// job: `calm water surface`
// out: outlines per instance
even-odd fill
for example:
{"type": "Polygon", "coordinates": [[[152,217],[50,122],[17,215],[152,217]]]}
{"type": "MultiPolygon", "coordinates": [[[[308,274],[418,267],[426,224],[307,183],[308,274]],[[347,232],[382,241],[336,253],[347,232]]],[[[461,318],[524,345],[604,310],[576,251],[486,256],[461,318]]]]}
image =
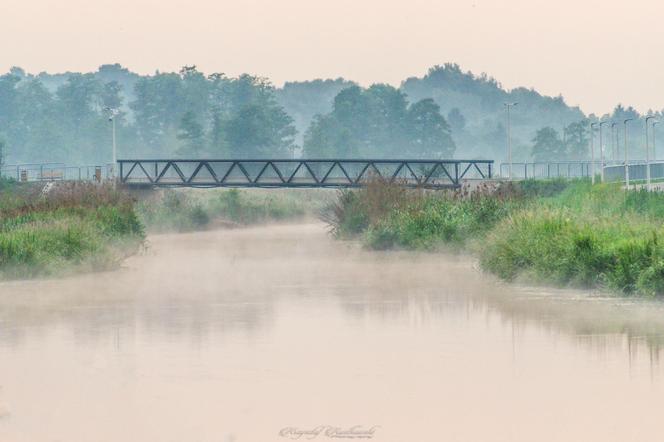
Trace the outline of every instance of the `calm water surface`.
{"type": "MultiPolygon", "coordinates": [[[[478,271],[470,258],[429,254],[364,252],[353,243],[333,242],[318,223],[151,237],[149,251],[126,262],[122,270],[61,280],[0,283],[0,441],[124,441],[285,441],[298,434],[285,428],[308,430],[331,428],[373,430],[372,440],[403,442],[448,441],[664,441],[664,375],[658,359],[664,336],[664,308],[659,304],[598,297],[586,292],[526,288],[505,285],[478,271]]],[[[334,440],[322,430],[318,435],[301,436],[300,440],[334,440]]]]}

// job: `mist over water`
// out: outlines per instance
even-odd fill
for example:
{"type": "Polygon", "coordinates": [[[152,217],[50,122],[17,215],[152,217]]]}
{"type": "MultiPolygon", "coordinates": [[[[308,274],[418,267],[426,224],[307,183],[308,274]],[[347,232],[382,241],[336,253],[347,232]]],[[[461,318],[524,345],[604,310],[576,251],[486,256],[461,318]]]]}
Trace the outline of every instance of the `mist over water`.
{"type": "MultiPolygon", "coordinates": [[[[661,441],[661,415],[664,399],[659,358],[664,322],[664,305],[565,290],[535,289],[503,284],[479,271],[471,257],[405,252],[367,252],[354,243],[333,241],[320,224],[301,224],[151,237],[149,251],[127,261],[122,270],[59,280],[0,283],[0,441],[288,441],[278,433],[287,426],[307,430],[322,426],[375,428],[374,441],[661,441]]],[[[317,440],[334,440],[320,434],[317,440]]]]}

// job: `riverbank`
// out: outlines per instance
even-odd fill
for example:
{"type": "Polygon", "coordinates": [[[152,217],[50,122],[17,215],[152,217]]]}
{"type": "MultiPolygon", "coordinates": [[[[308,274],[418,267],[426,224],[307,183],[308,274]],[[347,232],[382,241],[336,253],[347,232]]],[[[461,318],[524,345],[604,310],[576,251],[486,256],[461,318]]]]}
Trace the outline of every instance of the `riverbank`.
{"type": "Polygon", "coordinates": [[[135,212],[133,199],[109,185],[99,185],[79,182],[52,184],[21,184],[4,180],[0,184],[0,279],[10,279],[60,275],[76,272],[104,270],[116,267],[125,257],[134,253],[142,246],[145,237],[143,228],[135,212]]]}
{"type": "Polygon", "coordinates": [[[326,218],[338,238],[357,237],[368,247],[374,249],[391,249],[395,248],[435,250],[440,248],[471,251],[477,256],[482,268],[508,281],[520,279],[538,283],[585,288],[601,288],[625,295],[664,296],[664,245],[661,240],[664,234],[664,194],[644,191],[621,191],[617,185],[592,185],[585,181],[527,181],[518,183],[504,183],[495,188],[484,187],[472,194],[465,190],[444,193],[402,189],[382,182],[373,183],[365,189],[353,192],[342,192],[336,203],[328,209],[326,218]]]}
{"type": "Polygon", "coordinates": [[[146,232],[184,232],[223,227],[239,227],[277,221],[288,221],[315,217],[329,195],[309,190],[299,190],[272,192],[268,190],[185,189],[154,191],[137,196],[115,188],[110,184],[100,185],[89,183],[18,183],[3,179],[0,183],[0,279],[10,279],[55,276],[116,268],[126,257],[137,252],[144,243],[146,232]]]}

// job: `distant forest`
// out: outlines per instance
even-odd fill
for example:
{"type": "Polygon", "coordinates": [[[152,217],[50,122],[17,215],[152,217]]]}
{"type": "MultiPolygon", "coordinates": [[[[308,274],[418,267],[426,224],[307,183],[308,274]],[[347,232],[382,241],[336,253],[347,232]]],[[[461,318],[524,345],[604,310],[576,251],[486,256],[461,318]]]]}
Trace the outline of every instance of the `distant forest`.
{"type": "Polygon", "coordinates": [[[333,79],[286,83],[277,88],[267,79],[246,74],[231,78],[222,73],[204,74],[192,66],[185,66],[180,71],[141,76],[117,64],[101,66],[95,73],[29,74],[17,67],[0,77],[0,156],[6,164],[46,162],[59,162],[78,165],[111,162],[111,113],[115,114],[119,158],[196,157],[218,158],[295,157],[386,157],[492,159],[500,162],[506,159],[506,133],[505,102],[519,102],[511,113],[514,161],[580,160],[589,157],[589,123],[602,119],[620,122],[614,129],[604,126],[604,143],[608,158],[622,155],[622,120],[632,118],[629,141],[633,159],[643,157],[644,119],[631,107],[617,106],[610,116],[585,115],[579,108],[568,106],[562,97],[546,97],[532,89],[518,88],[507,91],[494,78],[463,71],[456,63],[433,67],[421,78],[407,78],[399,87],[377,84],[364,88],[349,80],[333,79]]]}

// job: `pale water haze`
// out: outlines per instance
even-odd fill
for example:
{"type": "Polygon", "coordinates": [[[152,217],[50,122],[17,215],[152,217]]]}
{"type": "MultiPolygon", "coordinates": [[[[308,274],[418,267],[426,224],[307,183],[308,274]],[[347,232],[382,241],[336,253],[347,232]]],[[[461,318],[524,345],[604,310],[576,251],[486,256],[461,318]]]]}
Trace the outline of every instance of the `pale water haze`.
{"type": "MultiPolygon", "coordinates": [[[[151,237],[148,253],[130,259],[120,271],[56,280],[0,283],[0,441],[22,442],[63,441],[147,441],[283,442],[297,438],[288,429],[311,430],[325,426],[373,431],[372,442],[430,441],[552,441],[653,442],[662,440],[662,410],[664,406],[664,370],[660,363],[663,304],[591,297],[585,292],[514,287],[480,274],[471,258],[427,253],[364,251],[355,243],[334,241],[320,224],[266,227],[151,237]]],[[[322,435],[312,440],[339,440],[322,435]]]]}
{"type": "Polygon", "coordinates": [[[664,49],[664,2],[652,0],[633,3],[592,0],[478,0],[436,1],[430,0],[390,1],[251,0],[243,1],[195,0],[4,0],[0,6],[0,72],[17,65],[30,72],[93,71],[101,64],[118,62],[139,73],[178,69],[185,64],[195,64],[206,73],[219,72],[235,75],[244,72],[267,76],[277,84],[287,81],[341,76],[363,83],[386,82],[397,85],[406,77],[424,74],[431,65],[454,62],[477,73],[487,72],[509,88],[520,86],[533,87],[547,95],[562,94],[570,105],[579,105],[586,112],[607,113],[619,102],[634,106],[642,112],[664,108],[664,88],[661,84],[664,60],[660,55],[664,49]]]}

